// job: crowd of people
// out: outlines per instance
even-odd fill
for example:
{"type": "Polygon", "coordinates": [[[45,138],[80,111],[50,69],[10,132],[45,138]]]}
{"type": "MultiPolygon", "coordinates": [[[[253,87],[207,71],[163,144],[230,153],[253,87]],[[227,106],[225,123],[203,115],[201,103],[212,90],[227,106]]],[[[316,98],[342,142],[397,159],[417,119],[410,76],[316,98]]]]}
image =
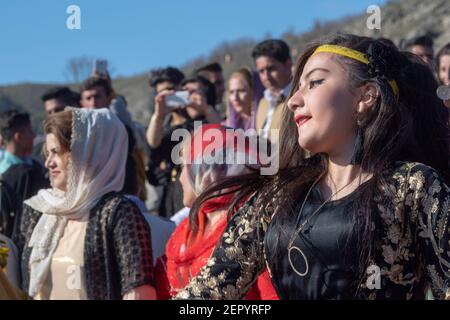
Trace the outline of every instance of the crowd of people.
{"type": "Polygon", "coordinates": [[[426,35],[403,41],[397,45],[389,39],[337,34],[307,44],[295,62],[288,44],[281,39],[268,39],[257,44],[252,51],[253,65],[239,67],[225,80],[221,65],[217,61],[201,67],[188,76],[174,66],[151,71],[149,86],[155,92],[152,113],[147,128],[132,118],[125,96],[114,90],[109,73],[93,72],[76,93],[67,87],[53,87],[41,96],[47,116],[40,137],[34,134],[29,114],[18,109],[0,113],[0,298],[49,300],[146,299],[238,299],[259,300],[296,299],[450,299],[450,156],[450,100],[441,100],[436,93],[438,86],[450,86],[450,42],[435,55],[432,38],[426,35]],[[269,145],[270,155],[277,155],[279,162],[276,174],[260,174],[264,165],[258,145],[269,145]],[[182,92],[188,99],[173,106],[168,101],[182,92]],[[179,132],[189,133],[181,144],[173,137],[179,132]]]}

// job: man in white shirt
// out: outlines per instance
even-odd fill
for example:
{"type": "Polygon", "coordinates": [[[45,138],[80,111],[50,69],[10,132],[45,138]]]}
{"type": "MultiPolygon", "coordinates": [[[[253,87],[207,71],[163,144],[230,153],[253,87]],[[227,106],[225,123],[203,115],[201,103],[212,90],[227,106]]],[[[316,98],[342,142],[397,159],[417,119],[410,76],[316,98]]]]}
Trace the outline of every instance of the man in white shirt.
{"type": "Polygon", "coordinates": [[[270,39],[257,44],[252,53],[261,81],[265,88],[264,97],[260,102],[258,107],[256,119],[256,130],[265,138],[271,138],[271,129],[280,129],[280,124],[283,107],[285,101],[288,96],[290,89],[292,62],[290,55],[290,50],[288,46],[284,41],[276,39],[270,39]]]}

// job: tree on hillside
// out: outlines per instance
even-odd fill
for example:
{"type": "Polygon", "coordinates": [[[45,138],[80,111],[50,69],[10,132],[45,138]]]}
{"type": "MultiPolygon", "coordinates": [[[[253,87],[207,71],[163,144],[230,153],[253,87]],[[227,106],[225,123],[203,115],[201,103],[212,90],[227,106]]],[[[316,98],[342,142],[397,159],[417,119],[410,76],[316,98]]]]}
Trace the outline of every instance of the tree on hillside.
{"type": "Polygon", "coordinates": [[[72,82],[79,83],[91,75],[94,58],[85,56],[77,57],[72,58],[67,62],[63,73],[68,82],[72,82]]]}
{"type": "MultiPolygon", "coordinates": [[[[106,60],[104,59],[86,56],[76,57],[72,58],[67,62],[63,73],[68,82],[79,83],[83,81],[91,75],[93,69],[94,61],[97,59],[106,60]]],[[[112,68],[108,60],[108,71],[111,77],[114,72],[114,68],[112,68]]]]}

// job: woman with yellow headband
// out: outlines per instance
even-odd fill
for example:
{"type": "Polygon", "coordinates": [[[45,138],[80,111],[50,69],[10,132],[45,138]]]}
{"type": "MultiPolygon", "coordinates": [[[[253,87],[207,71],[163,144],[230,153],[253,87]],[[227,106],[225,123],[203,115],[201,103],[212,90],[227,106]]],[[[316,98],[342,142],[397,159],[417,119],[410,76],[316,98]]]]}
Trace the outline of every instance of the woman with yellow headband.
{"type": "Polygon", "coordinates": [[[381,41],[352,35],[336,35],[324,41],[309,46],[299,58],[290,96],[284,111],[284,120],[280,135],[280,171],[274,176],[247,175],[223,182],[220,186],[212,186],[198,201],[220,188],[239,186],[242,195],[252,195],[234,216],[206,267],[176,298],[234,299],[241,298],[267,264],[276,290],[281,299],[423,299],[430,288],[435,299],[450,298],[450,228],[449,212],[448,123],[436,94],[437,84],[430,70],[413,56],[403,53],[381,41]]]}

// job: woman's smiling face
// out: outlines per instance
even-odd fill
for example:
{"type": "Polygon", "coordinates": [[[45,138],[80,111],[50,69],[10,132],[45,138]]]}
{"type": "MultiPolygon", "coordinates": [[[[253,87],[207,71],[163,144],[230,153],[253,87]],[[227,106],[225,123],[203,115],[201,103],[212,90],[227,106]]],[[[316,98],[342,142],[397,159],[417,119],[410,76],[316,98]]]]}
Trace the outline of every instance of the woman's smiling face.
{"type": "Polygon", "coordinates": [[[70,152],[64,149],[61,145],[57,138],[54,134],[51,133],[46,135],[46,142],[45,144],[47,156],[45,163],[46,168],[49,170],[50,180],[53,187],[60,190],[65,192],[67,191],[68,175],[68,165],[70,157],[70,152]]]}
{"type": "Polygon", "coordinates": [[[288,102],[288,106],[293,113],[293,120],[297,125],[299,137],[298,141],[301,147],[313,153],[325,153],[330,155],[345,147],[354,140],[356,129],[355,115],[360,98],[358,93],[352,91],[349,85],[348,75],[342,64],[337,61],[335,55],[331,53],[317,53],[309,58],[304,67],[298,84],[294,84],[296,90],[288,102]]]}

